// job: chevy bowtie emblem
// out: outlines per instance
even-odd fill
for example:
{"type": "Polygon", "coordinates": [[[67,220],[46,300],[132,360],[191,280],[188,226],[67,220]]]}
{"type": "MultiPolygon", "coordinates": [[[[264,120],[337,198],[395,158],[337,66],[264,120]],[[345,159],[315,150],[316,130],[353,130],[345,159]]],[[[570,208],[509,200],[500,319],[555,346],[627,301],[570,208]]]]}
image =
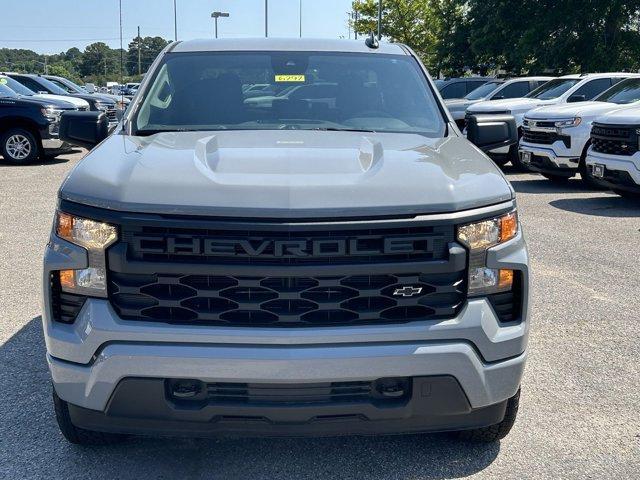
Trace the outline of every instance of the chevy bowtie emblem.
{"type": "Polygon", "coordinates": [[[423,291],[422,287],[405,286],[401,288],[395,289],[393,294],[394,296],[411,297],[419,294],[423,291]]]}

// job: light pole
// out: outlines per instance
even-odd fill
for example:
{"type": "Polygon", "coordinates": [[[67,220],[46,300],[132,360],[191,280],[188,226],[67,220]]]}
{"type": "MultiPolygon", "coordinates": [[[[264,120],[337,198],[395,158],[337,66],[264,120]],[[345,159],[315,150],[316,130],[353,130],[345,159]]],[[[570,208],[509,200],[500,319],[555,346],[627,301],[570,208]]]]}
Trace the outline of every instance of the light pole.
{"type": "Polygon", "coordinates": [[[299,36],[301,39],[302,35],[302,0],[299,0],[299,36]]]}
{"type": "Polygon", "coordinates": [[[378,0],[378,15],[377,34],[378,40],[382,39],[381,38],[381,32],[382,12],[382,0],[378,0]]]}
{"type": "Polygon", "coordinates": [[[173,4],[174,6],[174,40],[177,41],[177,9],[176,0],[174,0],[173,4]]]}
{"type": "Polygon", "coordinates": [[[265,0],[265,37],[268,37],[268,0],[265,0]]]}
{"type": "Polygon", "coordinates": [[[227,12],[214,11],[211,15],[212,18],[214,18],[214,22],[215,28],[214,26],[215,37],[217,40],[218,36],[218,18],[223,17],[221,18],[225,18],[229,17],[229,13],[227,12]]]}

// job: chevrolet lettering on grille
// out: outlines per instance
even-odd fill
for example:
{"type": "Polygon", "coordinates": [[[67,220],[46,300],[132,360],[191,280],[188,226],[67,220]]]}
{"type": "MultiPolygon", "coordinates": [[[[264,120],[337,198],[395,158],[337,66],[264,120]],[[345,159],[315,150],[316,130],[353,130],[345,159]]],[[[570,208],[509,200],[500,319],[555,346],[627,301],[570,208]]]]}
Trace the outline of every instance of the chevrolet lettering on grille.
{"type": "Polygon", "coordinates": [[[178,236],[134,236],[132,243],[133,250],[139,254],[165,254],[217,256],[260,257],[289,258],[300,257],[331,257],[365,255],[424,254],[433,253],[437,241],[445,239],[440,235],[384,237],[356,237],[316,239],[266,239],[262,238],[242,239],[215,238],[196,236],[178,236]]]}

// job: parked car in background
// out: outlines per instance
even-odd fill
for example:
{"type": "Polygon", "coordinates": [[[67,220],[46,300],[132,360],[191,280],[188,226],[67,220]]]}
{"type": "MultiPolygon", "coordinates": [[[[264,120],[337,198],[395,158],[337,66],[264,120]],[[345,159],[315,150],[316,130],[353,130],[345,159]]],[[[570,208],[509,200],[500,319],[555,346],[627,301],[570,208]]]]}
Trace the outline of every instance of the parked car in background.
{"type": "Polygon", "coordinates": [[[445,100],[445,104],[456,123],[461,129],[464,128],[465,118],[467,108],[472,105],[481,101],[490,101],[523,97],[555,77],[540,77],[527,77],[507,79],[497,79],[489,81],[468,94],[462,99],[453,99],[445,100]]]}
{"type": "Polygon", "coordinates": [[[38,84],[28,81],[22,82],[13,77],[17,74],[9,73],[0,73],[0,78],[6,78],[6,85],[20,95],[67,102],[73,104],[78,110],[89,110],[90,106],[88,102],[80,98],[77,98],[69,95],[64,92],[61,94],[52,94],[47,91],[40,88],[38,84]],[[29,83],[33,88],[28,87],[25,83],[29,83]]]}
{"type": "Polygon", "coordinates": [[[20,95],[8,86],[6,77],[0,77],[0,154],[6,162],[19,165],[32,162],[39,157],[47,156],[52,157],[70,150],[70,146],[59,140],[59,127],[60,117],[63,112],[77,110],[73,104],[52,98],[37,98],[33,95],[29,96],[20,95]]]}
{"type": "Polygon", "coordinates": [[[269,84],[250,84],[248,85],[244,85],[242,91],[245,98],[250,98],[264,96],[271,96],[277,93],[273,85],[269,84]]]}
{"type": "Polygon", "coordinates": [[[564,182],[579,172],[582,179],[588,186],[595,186],[592,177],[587,174],[585,161],[590,140],[593,121],[599,116],[624,108],[640,105],[640,77],[633,77],[619,82],[601,94],[592,101],[536,108],[526,113],[523,122],[523,133],[519,148],[521,162],[530,170],[540,173],[551,181],[564,182]]]}
{"type": "MultiPolygon", "coordinates": [[[[467,115],[500,115],[509,114],[515,118],[520,135],[522,135],[522,127],[525,114],[534,108],[545,106],[582,102],[593,99],[619,81],[634,75],[629,73],[599,73],[597,74],[567,75],[550,81],[539,87],[524,98],[480,102],[470,106],[467,110],[467,115]]],[[[502,147],[489,152],[492,159],[500,165],[510,162],[521,169],[526,170],[526,166],[521,162],[518,152],[518,146],[514,145],[510,147],[502,147]]]]}
{"type": "Polygon", "coordinates": [[[43,75],[9,73],[8,76],[21,83],[31,90],[38,87],[38,91],[61,96],[65,96],[70,99],[80,100],[88,103],[89,110],[94,111],[103,111],[108,118],[110,126],[114,126],[118,121],[116,109],[116,102],[109,98],[83,92],[79,93],[75,92],[70,92],[47,79],[43,75]]]}
{"type": "MultiPolygon", "coordinates": [[[[44,78],[55,84],[70,94],[86,95],[87,93],[93,95],[98,102],[102,102],[106,105],[109,104],[108,100],[115,102],[116,110],[121,114],[130,102],[130,99],[122,96],[112,95],[104,93],[95,92],[95,86],[92,92],[88,92],[87,90],[68,79],[63,77],[50,75],[43,75],[44,78]]],[[[103,108],[92,108],[92,110],[101,109],[103,108]]]]}
{"type": "Polygon", "coordinates": [[[249,98],[245,99],[244,103],[248,106],[255,107],[276,107],[281,106],[292,113],[297,110],[312,108],[314,104],[318,104],[323,103],[330,107],[336,96],[336,92],[337,84],[328,82],[317,82],[315,83],[300,85],[293,85],[285,88],[275,95],[249,98]]]}
{"type": "Polygon", "coordinates": [[[488,81],[496,79],[493,77],[463,77],[459,78],[448,78],[435,80],[435,84],[439,91],[442,98],[445,99],[459,99],[464,97],[488,81]]]}
{"type": "Polygon", "coordinates": [[[619,195],[636,199],[640,199],[640,107],[620,109],[595,119],[591,132],[590,145],[586,156],[587,173],[597,184],[610,189],[619,195]]]}

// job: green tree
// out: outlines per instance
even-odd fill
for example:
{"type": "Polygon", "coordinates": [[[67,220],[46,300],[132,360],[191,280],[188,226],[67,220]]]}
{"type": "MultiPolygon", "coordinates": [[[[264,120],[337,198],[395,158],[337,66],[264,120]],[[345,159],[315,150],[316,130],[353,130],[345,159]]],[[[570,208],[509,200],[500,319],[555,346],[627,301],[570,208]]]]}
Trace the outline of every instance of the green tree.
{"type": "Polygon", "coordinates": [[[157,56],[166,46],[169,42],[161,37],[136,37],[130,42],[126,56],[127,71],[131,75],[136,75],[139,73],[138,68],[138,46],[140,46],[140,73],[145,73],[151,65],[157,56]]]}
{"type": "Polygon", "coordinates": [[[87,46],[82,57],[82,60],[79,66],[80,73],[84,76],[95,75],[116,75],[120,72],[119,57],[119,50],[113,50],[104,43],[100,42],[96,42],[87,46]]]}

